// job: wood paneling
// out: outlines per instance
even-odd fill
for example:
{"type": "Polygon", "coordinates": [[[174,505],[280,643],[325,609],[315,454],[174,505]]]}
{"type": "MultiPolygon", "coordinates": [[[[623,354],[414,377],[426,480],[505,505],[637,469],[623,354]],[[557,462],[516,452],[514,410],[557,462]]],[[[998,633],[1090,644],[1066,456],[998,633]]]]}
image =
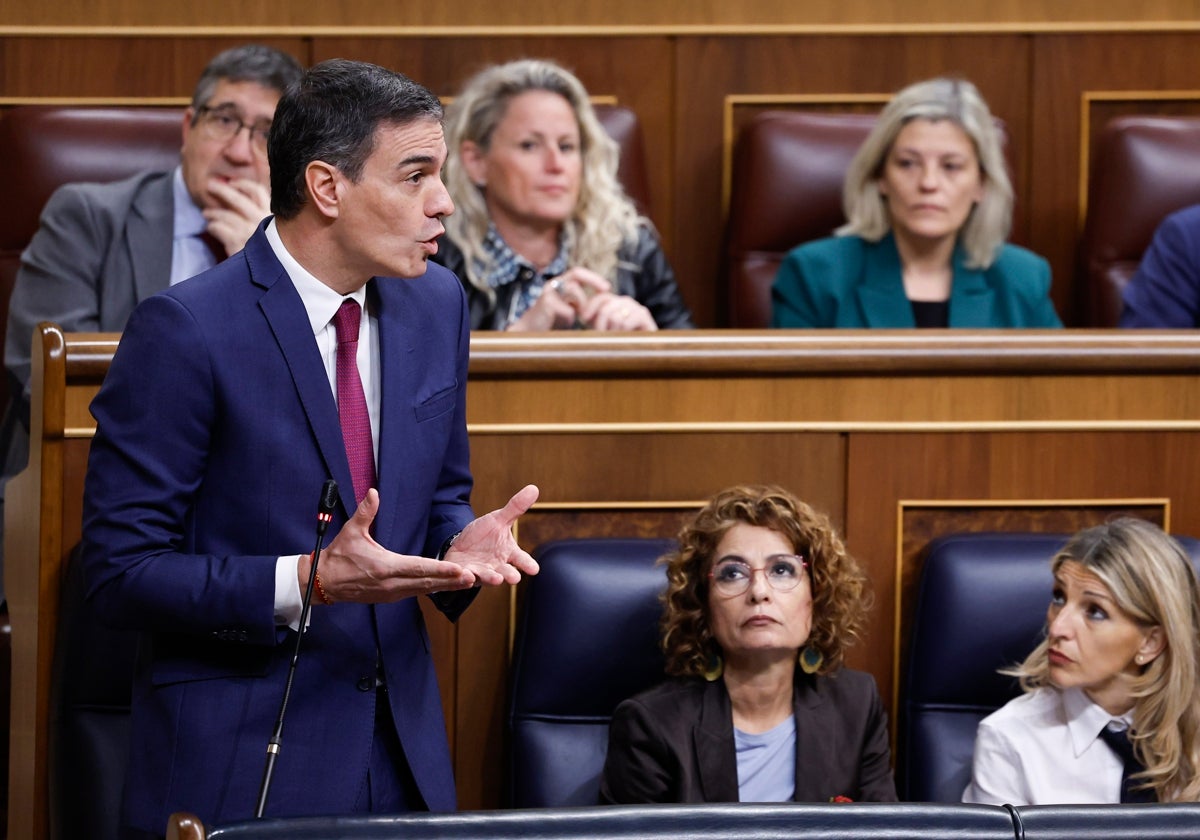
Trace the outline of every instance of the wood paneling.
{"type": "MultiPolygon", "coordinates": [[[[80,37],[74,38],[0,37],[0,94],[4,97],[126,98],[183,97],[189,100],[200,73],[211,58],[221,50],[247,42],[243,37],[218,37],[158,38],[130,36],[126,37],[80,37]]],[[[287,51],[306,63],[311,61],[307,41],[294,37],[257,37],[255,41],[287,51]]]]}
{"type": "Polygon", "coordinates": [[[151,0],[67,0],[39,5],[6,0],[0,4],[0,26],[64,26],[229,28],[344,27],[442,28],[503,27],[521,30],[536,27],[764,27],[1024,26],[1135,25],[1185,25],[1195,20],[1195,5],[1187,0],[1148,0],[1135,4],[1114,0],[1055,0],[1008,0],[966,3],[949,0],[914,0],[902,3],[880,3],[876,0],[808,0],[802,3],[780,3],[773,0],[742,0],[733,3],[708,0],[610,0],[602,4],[583,0],[524,0],[512,3],[466,0],[453,4],[380,3],[369,0],[345,0],[334,4],[308,0],[285,3],[238,3],[231,0],[212,0],[203,4],[162,3],[151,0]]]}
{"type": "MultiPolygon", "coordinates": [[[[873,673],[885,698],[894,698],[912,588],[928,540],[948,531],[1011,528],[1063,531],[1123,509],[1142,513],[1178,532],[1200,536],[1200,502],[1194,491],[1200,455],[1200,334],[1139,332],[713,332],[643,336],[580,336],[558,340],[477,334],[473,337],[468,400],[476,510],[495,509],[525,482],[540,484],[542,501],[519,525],[518,538],[527,549],[566,535],[673,535],[686,512],[719,488],[743,482],[780,482],[831,516],[870,576],[877,600],[863,644],[851,651],[849,663],[873,673]]],[[[31,762],[45,750],[45,714],[60,562],[78,538],[83,466],[91,420],[84,411],[115,347],[115,336],[72,336],[67,349],[66,394],[50,405],[32,463],[48,471],[45,481],[26,471],[12,483],[6,537],[13,632],[12,774],[18,824],[31,819],[27,803],[46,790],[31,762]],[[10,565],[41,552],[47,567],[10,565]]],[[[504,722],[510,642],[520,590],[488,589],[455,627],[430,616],[463,809],[501,805],[507,738],[504,722]]]]}

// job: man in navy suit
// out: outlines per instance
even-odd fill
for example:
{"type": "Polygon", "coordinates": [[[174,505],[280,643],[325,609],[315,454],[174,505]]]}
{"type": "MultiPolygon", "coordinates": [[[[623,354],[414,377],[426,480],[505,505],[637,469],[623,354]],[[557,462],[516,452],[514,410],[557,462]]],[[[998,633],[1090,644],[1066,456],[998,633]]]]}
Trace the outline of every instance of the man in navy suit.
{"type": "Polygon", "coordinates": [[[428,261],[453,205],[439,177],[446,155],[438,98],[405,77],[373,65],[337,60],[315,66],[280,99],[269,141],[273,210],[239,255],[146,301],[135,310],[92,410],[97,422],[85,488],[83,557],[89,600],[103,621],[142,631],[133,697],[131,759],[121,820],[128,836],[162,835],[170,812],[188,810],[217,825],[253,816],[310,573],[318,499],[324,481],[335,478],[342,493],[317,570],[314,606],[304,638],[265,814],[269,817],[455,808],[454,782],[435,674],[417,595],[428,594],[455,619],[478,586],[512,584],[538,568],[512,537],[511,525],[537,499],[537,488],[527,485],[502,509],[475,520],[468,501],[471,487],[465,417],[470,315],[460,281],[428,261]],[[356,360],[370,429],[370,485],[359,502],[339,411],[341,386],[335,313],[349,300],[362,307],[356,360]]]}

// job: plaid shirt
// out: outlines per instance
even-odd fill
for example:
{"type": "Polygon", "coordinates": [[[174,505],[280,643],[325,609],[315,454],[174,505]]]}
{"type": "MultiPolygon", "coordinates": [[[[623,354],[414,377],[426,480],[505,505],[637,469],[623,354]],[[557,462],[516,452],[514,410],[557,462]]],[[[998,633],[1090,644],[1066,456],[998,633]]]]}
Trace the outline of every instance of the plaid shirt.
{"type": "Polygon", "coordinates": [[[540,295],[547,281],[565,272],[569,266],[564,241],[560,238],[559,253],[541,273],[529,261],[515,253],[501,237],[494,225],[489,225],[483,244],[483,257],[476,262],[476,270],[490,288],[497,290],[516,284],[512,292],[510,306],[503,324],[498,325],[498,329],[504,329],[520,318],[540,295]]]}

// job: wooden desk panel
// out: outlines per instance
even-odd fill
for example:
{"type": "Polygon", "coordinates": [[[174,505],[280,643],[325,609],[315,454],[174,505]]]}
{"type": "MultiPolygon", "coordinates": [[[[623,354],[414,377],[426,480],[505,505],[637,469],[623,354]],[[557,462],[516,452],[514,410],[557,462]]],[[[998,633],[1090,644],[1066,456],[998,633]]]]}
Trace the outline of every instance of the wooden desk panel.
{"type": "MultiPolygon", "coordinates": [[[[1137,332],[697,332],[640,336],[473,337],[468,402],[477,511],[495,508],[523,483],[539,483],[543,500],[519,525],[518,538],[528,549],[557,536],[594,534],[671,535],[683,517],[716,489],[738,482],[780,482],[830,514],[871,576],[877,600],[868,635],[849,661],[871,672],[894,703],[911,590],[928,539],[949,530],[1000,528],[1065,531],[1118,510],[1135,510],[1181,533],[1200,535],[1200,502],[1193,490],[1200,463],[1200,334],[1137,332]]],[[[13,685],[10,836],[45,836],[45,726],[60,564],[78,538],[83,472],[91,421],[86,408],[115,349],[116,336],[58,336],[50,330],[37,376],[47,410],[36,409],[33,468],[10,484],[6,540],[13,627],[13,685]]],[[[503,723],[510,638],[520,591],[491,590],[453,627],[438,619],[431,624],[463,809],[498,806],[503,789],[506,736],[503,723]]]]}
{"type": "MultiPolygon", "coordinates": [[[[1004,529],[1072,531],[1118,510],[1131,510],[1200,536],[1200,500],[1187,497],[1188,479],[1200,471],[1200,337],[1184,333],[1052,331],[1042,332],[701,332],[612,338],[581,334],[549,339],[475,335],[468,401],[477,510],[489,510],[524,482],[539,483],[545,504],[593,512],[587,521],[557,509],[530,514],[518,534],[527,549],[566,533],[670,535],[671,529],[647,533],[647,521],[669,501],[700,501],[719,488],[737,482],[780,482],[832,515],[875,584],[876,603],[867,637],[848,661],[874,674],[895,715],[899,698],[897,674],[923,548],[931,538],[948,530],[1004,529]]],[[[499,663],[516,599],[495,597],[458,627],[457,770],[463,807],[499,806],[503,759],[504,666],[499,663]]]]}

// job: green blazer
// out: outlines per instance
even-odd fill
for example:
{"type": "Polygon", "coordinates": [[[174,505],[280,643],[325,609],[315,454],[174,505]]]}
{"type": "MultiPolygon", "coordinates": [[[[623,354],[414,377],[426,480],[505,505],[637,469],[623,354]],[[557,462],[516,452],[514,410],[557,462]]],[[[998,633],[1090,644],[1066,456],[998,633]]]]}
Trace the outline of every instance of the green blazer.
{"type": "MultiPolygon", "coordinates": [[[[914,328],[915,323],[911,305],[903,289],[901,260],[891,233],[875,244],[856,236],[834,237],[808,242],[792,250],[784,259],[772,288],[772,326],[784,328],[914,328]]],[[[1048,295],[1051,279],[1048,262],[1024,248],[1004,244],[993,264],[984,270],[966,268],[961,248],[956,249],[953,260],[953,277],[949,307],[950,328],[1038,328],[1063,326],[1048,295]]]]}

